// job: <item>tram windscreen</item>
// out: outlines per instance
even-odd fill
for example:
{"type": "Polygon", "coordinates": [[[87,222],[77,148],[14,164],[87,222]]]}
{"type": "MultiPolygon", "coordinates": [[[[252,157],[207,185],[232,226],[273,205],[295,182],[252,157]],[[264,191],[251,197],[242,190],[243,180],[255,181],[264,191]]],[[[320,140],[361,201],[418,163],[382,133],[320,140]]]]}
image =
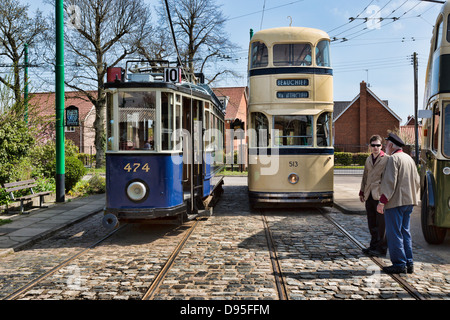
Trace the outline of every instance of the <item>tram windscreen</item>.
{"type": "Polygon", "coordinates": [[[317,146],[320,147],[324,147],[331,146],[330,132],[331,126],[331,114],[327,112],[325,112],[320,115],[317,120],[317,125],[316,129],[317,135],[317,146]]]}
{"type": "Polygon", "coordinates": [[[267,46],[262,42],[253,42],[251,46],[251,63],[250,68],[254,68],[265,67],[268,65],[268,53],[267,46]]]}
{"type": "Polygon", "coordinates": [[[443,154],[448,158],[450,158],[450,103],[446,105],[443,114],[444,112],[443,141],[443,154]]]}
{"type": "Polygon", "coordinates": [[[274,116],[275,144],[277,146],[311,146],[313,141],[312,136],[312,124],[313,116],[307,115],[303,115],[299,116],[274,116]]]}
{"type": "Polygon", "coordinates": [[[326,67],[330,67],[331,65],[330,60],[329,45],[329,41],[327,40],[321,40],[316,47],[316,64],[317,66],[326,67]]]}
{"type": "Polygon", "coordinates": [[[156,116],[156,92],[133,92],[119,92],[119,150],[154,150],[154,132],[156,116]]]}
{"type": "Polygon", "coordinates": [[[274,66],[310,66],[312,62],[311,46],[308,44],[277,44],[273,46],[273,62],[274,66]]]}

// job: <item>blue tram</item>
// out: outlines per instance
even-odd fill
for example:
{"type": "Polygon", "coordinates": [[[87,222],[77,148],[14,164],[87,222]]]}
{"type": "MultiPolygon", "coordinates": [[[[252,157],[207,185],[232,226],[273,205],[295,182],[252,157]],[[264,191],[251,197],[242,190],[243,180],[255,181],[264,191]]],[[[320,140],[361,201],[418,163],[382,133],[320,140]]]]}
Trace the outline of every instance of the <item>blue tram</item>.
{"type": "Polygon", "coordinates": [[[205,213],[205,209],[213,206],[222,193],[223,177],[219,175],[223,165],[224,108],[211,89],[201,81],[202,74],[184,75],[180,67],[172,67],[168,61],[154,61],[132,60],[126,62],[126,68],[109,68],[107,72],[107,106],[106,111],[107,127],[106,176],[106,205],[103,223],[106,228],[114,228],[121,221],[175,221],[179,222],[205,213]]]}

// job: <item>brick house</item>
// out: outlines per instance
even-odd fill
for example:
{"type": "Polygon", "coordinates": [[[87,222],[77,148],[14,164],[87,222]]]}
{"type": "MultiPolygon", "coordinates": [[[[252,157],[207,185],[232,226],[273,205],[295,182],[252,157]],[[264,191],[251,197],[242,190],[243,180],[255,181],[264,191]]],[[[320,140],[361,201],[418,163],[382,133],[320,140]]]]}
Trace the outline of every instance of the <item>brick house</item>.
{"type": "MultiPolygon", "coordinates": [[[[244,123],[243,129],[246,131],[247,119],[248,97],[248,87],[220,87],[218,88],[213,88],[213,90],[216,95],[223,104],[226,109],[225,120],[225,134],[231,127],[231,125],[234,121],[239,120],[244,123]]],[[[248,142],[245,134],[243,141],[235,137],[233,144],[233,150],[238,151],[239,149],[244,157],[242,160],[245,165],[247,162],[247,144],[248,142]]],[[[225,143],[229,142],[229,138],[227,135],[225,138],[225,143]]]]}
{"type": "MultiPolygon", "coordinates": [[[[81,153],[85,153],[94,155],[96,152],[94,144],[95,132],[93,124],[95,119],[95,107],[83,94],[74,91],[65,92],[65,108],[72,105],[78,107],[79,111],[79,122],[80,126],[76,127],[65,127],[65,139],[71,139],[79,149],[81,153]]],[[[55,92],[44,92],[42,93],[34,93],[30,95],[30,100],[29,105],[33,108],[35,108],[35,114],[46,121],[48,128],[43,133],[41,140],[44,141],[51,139],[56,139],[56,136],[54,128],[55,124],[55,92]]],[[[92,91],[91,94],[95,94],[97,92],[92,91]]]]}
{"type": "Polygon", "coordinates": [[[387,100],[382,100],[376,96],[374,92],[369,89],[363,80],[360,84],[360,93],[351,101],[335,101],[333,119],[334,145],[337,151],[356,152],[368,152],[368,141],[372,135],[377,134],[385,138],[390,131],[399,130],[401,119],[393,110],[389,108],[387,100]]]}

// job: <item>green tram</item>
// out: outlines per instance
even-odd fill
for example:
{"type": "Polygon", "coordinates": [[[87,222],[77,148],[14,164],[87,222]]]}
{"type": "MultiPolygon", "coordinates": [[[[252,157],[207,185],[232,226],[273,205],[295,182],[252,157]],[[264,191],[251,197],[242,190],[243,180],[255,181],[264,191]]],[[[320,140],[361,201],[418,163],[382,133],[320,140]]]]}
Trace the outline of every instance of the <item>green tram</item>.
{"type": "Polygon", "coordinates": [[[423,119],[423,139],[420,157],[421,169],[421,191],[422,197],[421,220],[423,233],[427,242],[433,244],[441,244],[445,239],[447,230],[450,226],[450,2],[446,1],[436,21],[431,42],[430,53],[427,67],[424,98],[424,108],[421,115],[423,119]]]}

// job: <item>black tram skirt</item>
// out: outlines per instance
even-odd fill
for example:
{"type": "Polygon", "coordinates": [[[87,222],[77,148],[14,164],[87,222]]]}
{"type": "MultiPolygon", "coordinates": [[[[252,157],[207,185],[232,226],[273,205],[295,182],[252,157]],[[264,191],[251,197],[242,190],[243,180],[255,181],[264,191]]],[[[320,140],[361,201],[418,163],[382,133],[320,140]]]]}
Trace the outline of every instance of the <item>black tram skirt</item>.
{"type": "Polygon", "coordinates": [[[312,206],[333,206],[333,191],[327,192],[300,192],[296,193],[276,192],[253,192],[249,191],[249,199],[252,206],[257,207],[285,206],[289,207],[296,206],[301,206],[305,207],[312,206]]]}

